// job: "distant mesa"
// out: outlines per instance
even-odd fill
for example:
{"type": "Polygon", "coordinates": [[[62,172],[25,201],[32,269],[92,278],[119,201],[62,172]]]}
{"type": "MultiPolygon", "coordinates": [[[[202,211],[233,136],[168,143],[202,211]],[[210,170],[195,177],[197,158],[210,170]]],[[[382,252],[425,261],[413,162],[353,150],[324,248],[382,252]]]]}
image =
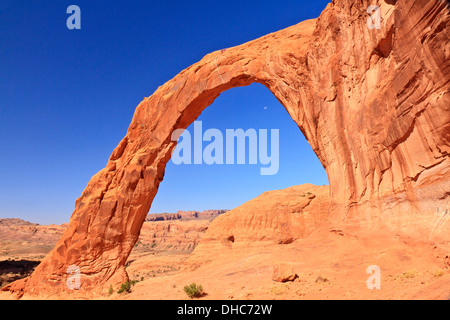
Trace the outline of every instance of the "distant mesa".
{"type": "Polygon", "coordinates": [[[0,226],[37,226],[40,224],[33,223],[17,218],[2,218],[4,219],[0,219],[0,226]]]}
{"type": "Polygon", "coordinates": [[[206,210],[201,212],[197,211],[177,211],[177,213],[164,213],[148,214],[145,221],[150,222],[162,221],[185,220],[190,220],[197,219],[201,220],[206,219],[213,219],[220,215],[228,212],[230,210],[206,210]]]}

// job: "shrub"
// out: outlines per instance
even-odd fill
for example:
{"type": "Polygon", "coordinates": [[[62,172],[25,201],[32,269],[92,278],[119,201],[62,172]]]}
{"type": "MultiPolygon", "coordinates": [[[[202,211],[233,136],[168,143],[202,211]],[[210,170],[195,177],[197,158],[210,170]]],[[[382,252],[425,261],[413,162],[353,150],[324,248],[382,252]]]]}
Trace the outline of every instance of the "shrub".
{"type": "Polygon", "coordinates": [[[119,290],[118,291],[119,294],[121,294],[125,292],[127,293],[131,293],[131,287],[135,285],[138,281],[134,280],[132,281],[128,281],[122,284],[119,290]]]}
{"type": "Polygon", "coordinates": [[[403,277],[408,279],[413,278],[415,278],[417,275],[417,271],[413,270],[403,273],[402,277],[403,275],[403,277]]]}
{"type": "Polygon", "coordinates": [[[396,279],[412,279],[419,275],[418,274],[416,270],[411,270],[406,272],[405,272],[402,274],[397,276],[396,279]]]}
{"type": "Polygon", "coordinates": [[[444,276],[444,272],[442,270],[438,270],[434,272],[433,275],[435,278],[439,278],[443,276],[444,276]]]}
{"type": "Polygon", "coordinates": [[[195,298],[199,298],[203,296],[204,294],[204,292],[202,286],[194,283],[190,284],[192,285],[186,285],[184,288],[185,293],[192,299],[195,298]]]}

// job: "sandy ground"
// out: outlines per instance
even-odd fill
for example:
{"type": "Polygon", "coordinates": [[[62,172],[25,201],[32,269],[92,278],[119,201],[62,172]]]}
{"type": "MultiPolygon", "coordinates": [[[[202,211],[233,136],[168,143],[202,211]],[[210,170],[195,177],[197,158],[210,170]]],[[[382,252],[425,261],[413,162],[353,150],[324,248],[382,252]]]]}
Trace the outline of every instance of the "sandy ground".
{"type": "MultiPolygon", "coordinates": [[[[105,295],[96,298],[118,300],[128,299],[175,300],[185,300],[189,299],[184,291],[184,286],[193,283],[202,285],[206,295],[199,299],[214,300],[270,300],[361,299],[450,299],[450,273],[448,260],[428,244],[388,235],[379,234],[363,237],[333,232],[325,225],[308,237],[289,244],[276,244],[272,241],[257,241],[250,243],[236,243],[230,246],[219,243],[210,243],[197,247],[193,254],[189,251],[154,249],[149,251],[147,245],[137,246],[128,260],[127,269],[130,279],[139,281],[132,287],[131,293],[105,295]],[[272,280],[273,265],[280,262],[290,263],[298,277],[294,282],[279,283],[272,280]],[[381,271],[381,289],[370,290],[367,286],[367,280],[371,275],[367,273],[367,267],[377,265],[381,271]]],[[[19,257],[32,259],[33,253],[41,257],[42,251],[23,252],[19,257]]],[[[0,299],[15,299],[7,293],[0,292],[0,299]]],[[[91,299],[81,294],[69,298],[78,299],[91,299]]],[[[23,299],[35,299],[36,297],[25,297],[23,299]]],[[[13,244],[9,243],[9,248],[13,248],[13,244]]]]}
{"type": "Polygon", "coordinates": [[[138,271],[140,275],[164,264],[181,269],[176,272],[166,272],[150,277],[146,277],[135,285],[129,294],[113,294],[108,299],[173,299],[178,300],[189,299],[183,290],[184,286],[193,283],[201,284],[206,294],[202,299],[208,300],[225,299],[251,300],[256,299],[268,300],[277,299],[334,299],[402,299],[450,299],[450,273],[441,257],[425,244],[407,242],[407,240],[381,236],[377,239],[372,237],[364,239],[330,232],[324,228],[307,238],[288,245],[282,245],[270,243],[257,243],[240,246],[216,248],[213,254],[205,254],[201,257],[184,259],[183,255],[151,256],[144,256],[129,265],[128,270],[132,276],[138,271]],[[278,262],[286,262],[293,265],[298,277],[294,282],[280,283],[272,281],[273,265],[278,262]],[[377,265],[381,271],[381,289],[368,290],[367,281],[371,274],[367,274],[367,267],[377,265]]]}

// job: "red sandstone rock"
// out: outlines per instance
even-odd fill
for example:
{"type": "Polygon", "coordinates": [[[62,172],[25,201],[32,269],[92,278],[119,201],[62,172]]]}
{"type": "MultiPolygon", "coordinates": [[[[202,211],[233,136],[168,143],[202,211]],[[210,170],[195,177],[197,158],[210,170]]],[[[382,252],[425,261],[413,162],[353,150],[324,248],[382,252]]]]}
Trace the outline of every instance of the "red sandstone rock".
{"type": "Polygon", "coordinates": [[[188,221],[171,221],[151,222],[147,222],[143,225],[138,243],[138,246],[143,246],[147,248],[152,248],[159,251],[192,251],[198,244],[202,236],[208,228],[210,222],[207,220],[190,220],[188,221]]]}
{"type": "Polygon", "coordinates": [[[293,266],[287,263],[276,263],[273,268],[273,271],[272,280],[276,282],[284,282],[293,281],[297,278],[297,274],[295,272],[294,274],[293,266]]]}
{"type": "Polygon", "coordinates": [[[211,223],[194,251],[186,262],[187,269],[194,269],[201,265],[205,265],[209,261],[220,259],[224,253],[232,253],[228,250],[243,252],[253,246],[270,246],[275,244],[288,245],[299,239],[303,239],[307,237],[328,219],[328,210],[330,203],[328,186],[315,186],[311,184],[291,187],[286,189],[267,192],[220,216],[211,223]]]}
{"type": "Polygon", "coordinates": [[[283,244],[288,244],[298,239],[306,237],[328,218],[329,203],[329,186],[300,185],[282,190],[265,192],[257,198],[253,199],[217,218],[212,222],[201,242],[204,244],[208,242],[221,242],[225,244],[245,242],[266,241],[283,244]]]}
{"type": "Polygon", "coordinates": [[[106,168],[94,176],[76,203],[70,225],[54,249],[30,277],[7,288],[11,292],[34,294],[66,291],[67,269],[70,265],[80,266],[83,277],[81,290],[108,290],[109,285],[116,285],[127,280],[124,264],[139,236],[139,232],[163,177],[165,168],[175,144],[170,138],[174,130],[188,127],[224,90],[257,82],[266,86],[284,106],[304,134],[326,170],[329,178],[331,200],[330,221],[341,228],[347,228],[351,231],[384,229],[394,233],[403,233],[450,248],[449,238],[450,224],[446,217],[436,215],[436,208],[447,204],[450,187],[450,95],[449,90],[450,76],[449,11],[447,2],[439,0],[410,0],[380,1],[382,25],[380,30],[368,28],[366,24],[369,1],[334,0],[322,13],[318,19],[310,20],[236,47],[211,53],[167,82],[138,106],[126,136],[112,154],[106,168]]]}

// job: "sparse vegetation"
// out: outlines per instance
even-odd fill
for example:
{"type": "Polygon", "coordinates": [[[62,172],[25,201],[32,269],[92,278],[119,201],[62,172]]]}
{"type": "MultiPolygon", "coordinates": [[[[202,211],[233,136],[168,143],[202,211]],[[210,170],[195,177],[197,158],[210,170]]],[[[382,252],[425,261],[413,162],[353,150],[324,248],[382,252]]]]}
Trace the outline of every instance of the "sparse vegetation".
{"type": "Polygon", "coordinates": [[[443,276],[444,276],[444,272],[441,270],[436,270],[433,274],[434,278],[439,278],[443,276]]]}
{"type": "Polygon", "coordinates": [[[131,285],[129,281],[126,281],[128,282],[123,283],[118,291],[119,294],[125,293],[123,292],[130,293],[131,291],[131,285]]]}
{"type": "Polygon", "coordinates": [[[130,280],[132,281],[128,281],[124,283],[123,283],[118,291],[119,294],[126,293],[131,293],[131,287],[135,285],[138,281],[136,280],[130,280]]]}
{"type": "Polygon", "coordinates": [[[114,289],[113,289],[112,285],[110,285],[109,290],[109,295],[112,295],[114,293],[114,289]]]}
{"type": "Polygon", "coordinates": [[[192,285],[186,285],[184,288],[185,293],[192,299],[201,297],[205,294],[201,285],[198,285],[194,283],[190,284],[192,285]]]}
{"type": "Polygon", "coordinates": [[[412,279],[419,275],[418,274],[416,270],[412,270],[405,272],[402,274],[396,277],[396,278],[405,279],[412,279]]]}
{"type": "Polygon", "coordinates": [[[404,273],[403,276],[405,278],[415,278],[417,276],[417,272],[413,270],[414,271],[409,271],[404,273]]]}

